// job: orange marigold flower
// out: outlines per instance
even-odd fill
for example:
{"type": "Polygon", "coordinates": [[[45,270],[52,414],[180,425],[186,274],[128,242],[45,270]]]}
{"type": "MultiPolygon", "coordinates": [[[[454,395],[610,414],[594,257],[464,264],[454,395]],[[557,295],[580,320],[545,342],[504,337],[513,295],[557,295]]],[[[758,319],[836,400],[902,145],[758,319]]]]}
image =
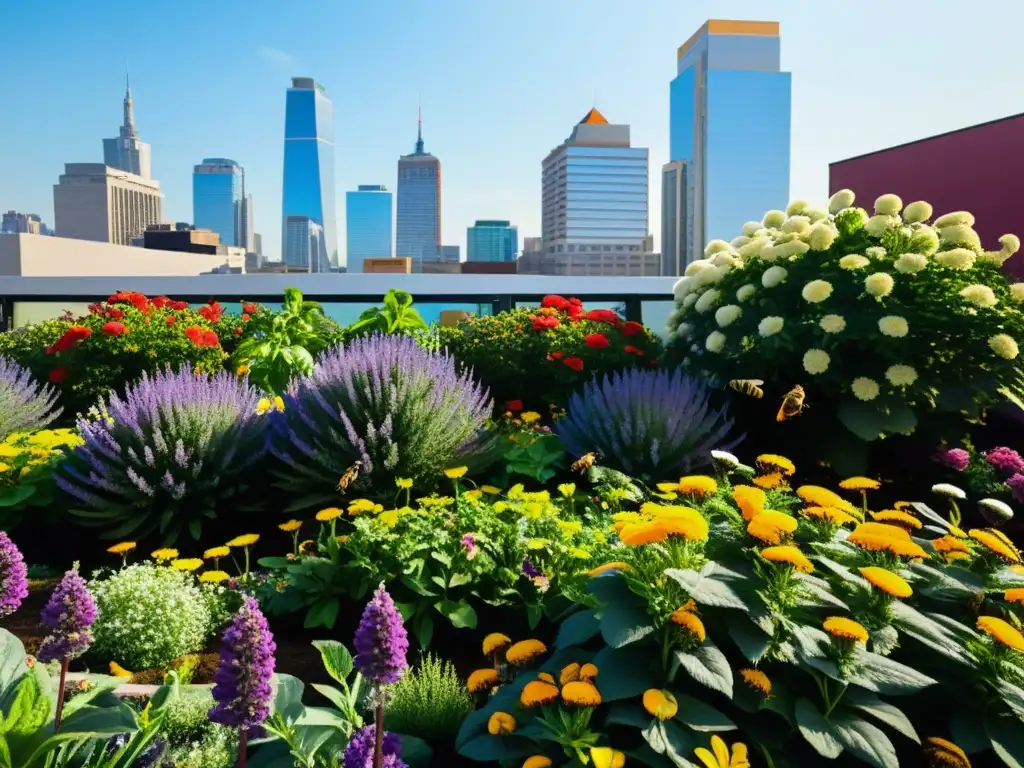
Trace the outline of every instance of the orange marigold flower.
{"type": "Polygon", "coordinates": [[[928,558],[928,553],[915,542],[887,535],[859,532],[855,530],[848,538],[850,542],[870,551],[884,551],[899,557],[917,558],[924,559],[928,558]]]}
{"type": "Polygon", "coordinates": [[[859,568],[859,572],[870,584],[891,596],[899,598],[905,598],[911,596],[913,592],[911,585],[899,575],[883,568],[871,566],[859,568]]]}
{"type": "Polygon", "coordinates": [[[978,618],[976,625],[978,629],[988,634],[1002,644],[1018,651],[1024,651],[1024,634],[1005,621],[996,617],[988,616],[983,616],[978,618]]]}
{"type": "Polygon", "coordinates": [[[593,683],[581,680],[568,683],[563,688],[561,693],[562,699],[566,704],[583,707],[596,707],[600,705],[602,701],[600,693],[593,683]]]}
{"type": "Polygon", "coordinates": [[[549,768],[553,765],[551,759],[542,755],[535,755],[527,758],[524,762],[522,768],[549,768]]]}
{"type": "Polygon", "coordinates": [[[499,633],[491,633],[486,636],[483,641],[483,655],[489,656],[497,651],[502,650],[511,645],[511,639],[506,635],[499,633]]]}
{"type": "Polygon", "coordinates": [[[845,490],[854,490],[858,491],[877,490],[882,485],[879,481],[866,477],[856,476],[845,479],[839,483],[839,487],[845,490]]]}
{"type": "Polygon", "coordinates": [[[552,685],[557,685],[557,684],[554,678],[550,673],[544,672],[540,672],[538,675],[538,680],[548,683],[552,685]]]}
{"type": "Polygon", "coordinates": [[[787,476],[792,476],[795,472],[795,466],[792,461],[783,456],[774,454],[761,454],[756,459],[756,463],[765,468],[775,470],[787,476]]]}
{"type": "Polygon", "coordinates": [[[918,530],[922,528],[922,522],[911,514],[896,510],[885,510],[875,513],[870,513],[873,520],[878,522],[896,525],[908,529],[918,530]]]}
{"type": "Polygon", "coordinates": [[[798,524],[797,520],[788,514],[772,510],[766,510],[755,516],[748,524],[747,531],[749,535],[769,545],[778,545],[783,538],[796,531],[798,524]]]}
{"type": "Polygon", "coordinates": [[[716,482],[712,477],[700,475],[681,477],[676,489],[681,493],[693,495],[698,497],[702,497],[714,495],[717,491],[718,487],[716,482]]]}
{"type": "Polygon", "coordinates": [[[819,486],[805,485],[797,488],[796,491],[797,496],[807,503],[819,506],[836,508],[851,514],[856,513],[856,508],[849,502],[837,494],[830,490],[819,486]]]}
{"type": "Polygon", "coordinates": [[[507,735],[513,733],[516,727],[516,722],[513,716],[507,713],[501,712],[495,712],[490,717],[488,721],[488,732],[492,735],[507,735]]]}
{"type": "Polygon", "coordinates": [[[837,508],[820,506],[808,506],[802,510],[802,514],[813,518],[825,520],[836,525],[854,525],[859,521],[851,515],[837,508]]]}
{"type": "Polygon", "coordinates": [[[557,700],[559,696],[559,690],[557,686],[542,680],[535,680],[527,683],[521,692],[520,702],[523,707],[528,709],[534,707],[547,705],[557,700]]]}
{"type": "Polygon", "coordinates": [[[898,526],[885,523],[875,522],[866,522],[859,524],[851,534],[851,538],[856,534],[862,535],[883,536],[907,541],[911,540],[910,533],[905,529],[898,526]]]}
{"type": "Polygon", "coordinates": [[[971,529],[968,533],[970,537],[998,556],[1013,563],[1019,563],[1021,559],[1019,551],[1003,536],[999,536],[1000,532],[993,529],[971,529]]]}
{"type": "Polygon", "coordinates": [[[740,670],[740,675],[747,685],[757,690],[767,697],[771,695],[772,685],[770,679],[762,671],[748,668],[740,670]]]}
{"type": "Polygon", "coordinates": [[[540,641],[535,639],[529,639],[515,643],[508,648],[506,652],[506,659],[508,663],[516,666],[520,666],[529,663],[547,651],[546,645],[540,641]]]}
{"type": "Polygon", "coordinates": [[[778,488],[784,484],[784,476],[778,472],[756,476],[752,480],[753,484],[760,488],[770,490],[778,488]]]}
{"type": "Polygon", "coordinates": [[[683,628],[698,639],[702,643],[706,638],[706,631],[703,623],[695,613],[679,609],[671,615],[671,621],[683,628]]]}
{"type": "Polygon", "coordinates": [[[752,486],[738,485],[733,487],[732,492],[732,496],[744,519],[749,522],[755,516],[765,510],[766,498],[766,494],[759,488],[752,486]]]}
{"type": "Polygon", "coordinates": [[[627,571],[631,569],[631,566],[627,563],[619,561],[612,561],[614,562],[605,563],[587,572],[588,577],[594,577],[610,571],[627,571]]]}
{"type": "Polygon", "coordinates": [[[853,640],[859,642],[866,643],[869,638],[867,630],[859,623],[851,619],[843,617],[829,617],[823,623],[823,629],[834,637],[853,640]]]}
{"type": "Polygon", "coordinates": [[[971,764],[965,752],[957,745],[945,739],[937,737],[930,737],[925,740],[923,750],[932,768],[971,768],[971,764]]]}
{"type": "Polygon", "coordinates": [[[658,521],[646,521],[624,525],[619,534],[620,541],[626,545],[637,546],[663,542],[668,536],[668,530],[658,521]]]}
{"type": "Polygon", "coordinates": [[[931,541],[932,546],[938,551],[945,554],[954,552],[963,553],[968,553],[970,550],[967,544],[963,541],[957,538],[947,535],[931,541]]]}
{"type": "Polygon", "coordinates": [[[581,681],[593,682],[597,677],[599,673],[598,667],[592,663],[585,663],[580,668],[579,677],[581,681]]]}
{"type": "Polygon", "coordinates": [[[678,704],[676,699],[672,693],[666,690],[656,689],[648,689],[643,695],[642,703],[645,709],[649,714],[660,720],[669,720],[675,717],[678,711],[678,704]]]}
{"type": "Polygon", "coordinates": [[[1013,588],[1005,591],[1004,594],[1004,599],[1008,602],[1014,602],[1024,604],[1024,588],[1013,588]]]}
{"type": "Polygon", "coordinates": [[[562,685],[578,680],[580,675],[580,665],[577,663],[571,663],[565,667],[560,671],[559,680],[562,685]]]}
{"type": "Polygon", "coordinates": [[[659,507],[651,511],[656,522],[663,527],[668,536],[679,536],[691,541],[703,541],[707,539],[709,534],[709,526],[707,520],[696,510],[684,507],[659,507]]]}
{"type": "Polygon", "coordinates": [[[467,690],[471,693],[476,693],[482,691],[491,689],[499,683],[499,675],[494,669],[488,668],[474,671],[469,676],[467,682],[467,690]]]}
{"type": "Polygon", "coordinates": [[[903,511],[908,508],[912,507],[912,503],[908,501],[898,501],[893,504],[893,508],[899,511],[903,511]]]}
{"type": "Polygon", "coordinates": [[[773,562],[787,564],[800,571],[811,573],[815,568],[811,562],[798,547],[785,545],[783,546],[775,546],[762,549],[759,554],[764,559],[773,562]]]}

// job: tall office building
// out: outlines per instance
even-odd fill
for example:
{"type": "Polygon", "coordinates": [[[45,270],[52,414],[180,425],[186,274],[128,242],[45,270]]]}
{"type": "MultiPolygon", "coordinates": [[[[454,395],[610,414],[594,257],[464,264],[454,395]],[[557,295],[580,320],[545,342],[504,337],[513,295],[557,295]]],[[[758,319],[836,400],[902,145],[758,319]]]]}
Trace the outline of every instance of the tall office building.
{"type": "Polygon", "coordinates": [[[692,217],[692,189],[688,184],[692,177],[687,173],[688,163],[685,159],[666,163],[662,169],[662,217],[661,221],[662,265],[661,274],[667,276],[682,275],[688,261],[687,255],[691,252],[690,243],[690,221],[692,217]]]}
{"type": "Polygon", "coordinates": [[[325,272],[330,271],[330,266],[326,259],[326,251],[324,229],[320,224],[309,217],[303,216],[288,216],[285,221],[284,242],[284,252],[291,256],[293,260],[285,263],[294,266],[305,266],[308,272],[325,272]]]}
{"type": "Polygon", "coordinates": [[[359,185],[356,191],[346,191],[346,232],[347,272],[352,273],[363,272],[363,260],[369,258],[388,258],[392,256],[392,230],[393,208],[392,195],[383,185],[359,185]]]}
{"type": "Polygon", "coordinates": [[[142,236],[148,226],[162,223],[162,196],[158,182],[106,166],[101,163],[68,163],[54,188],[55,229],[58,236],[62,237],[130,245],[142,236]]]}
{"type": "Polygon", "coordinates": [[[518,251],[518,229],[506,220],[477,220],[474,226],[467,228],[467,262],[514,262],[518,251]]]}
{"type": "Polygon", "coordinates": [[[133,101],[128,80],[126,74],[126,90],[123,102],[123,122],[120,128],[118,137],[103,140],[104,164],[109,167],[130,173],[145,179],[151,179],[150,145],[142,142],[136,130],[134,122],[133,101]]]}
{"type": "MultiPolygon", "coordinates": [[[[238,204],[239,238],[238,246],[245,248],[246,252],[254,252],[255,248],[254,216],[253,203],[253,199],[251,193],[246,193],[243,198],[238,204]]],[[[244,190],[244,169],[243,171],[243,192],[244,190]]]]}
{"type": "MultiPolygon", "coordinates": [[[[705,243],[712,239],[729,240],[739,235],[743,222],[760,219],[766,210],[786,207],[789,199],[791,92],[791,73],[781,71],[781,48],[778,22],[709,20],[677,50],[677,74],[670,85],[670,161],[686,161],[688,230],[685,252],[670,261],[684,265],[701,255],[705,243]]],[[[665,217],[678,215],[666,210],[665,217]]]]}
{"type": "Polygon", "coordinates": [[[282,223],[282,260],[288,265],[309,267],[311,271],[327,271],[338,263],[334,173],[333,105],[324,88],[311,78],[292,78],[292,86],[287,90],[284,153],[282,223]],[[297,250],[289,250],[289,242],[302,242],[289,238],[289,217],[305,218],[319,225],[324,252],[309,260],[307,247],[300,245],[297,250]]]}
{"type": "Polygon", "coordinates": [[[614,253],[623,254],[643,252],[648,229],[648,148],[630,147],[630,126],[611,124],[595,107],[576,126],[568,139],[549,153],[542,165],[542,234],[545,252],[550,254],[575,253],[614,253]]]}
{"type": "Polygon", "coordinates": [[[441,164],[438,158],[424,151],[424,142],[422,136],[422,116],[418,120],[418,136],[413,154],[401,156],[398,162],[397,210],[396,233],[396,256],[412,258],[413,272],[421,272],[423,260],[437,259],[441,243],[441,164]]]}
{"type": "Polygon", "coordinates": [[[225,158],[205,158],[201,164],[194,166],[193,177],[193,222],[196,228],[211,230],[219,234],[222,244],[244,247],[244,235],[243,225],[245,202],[244,171],[236,161],[225,158]]]}

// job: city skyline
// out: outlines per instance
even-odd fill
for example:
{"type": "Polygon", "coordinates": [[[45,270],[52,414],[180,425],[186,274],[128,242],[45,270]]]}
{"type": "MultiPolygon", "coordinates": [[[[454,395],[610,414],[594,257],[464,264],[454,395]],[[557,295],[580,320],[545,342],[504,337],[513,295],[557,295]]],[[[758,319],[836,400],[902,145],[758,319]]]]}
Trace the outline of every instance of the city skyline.
{"type": "MultiPolygon", "coordinates": [[[[152,177],[161,181],[167,220],[189,220],[191,171],[198,157],[237,157],[259,204],[257,227],[268,239],[267,256],[276,257],[280,241],[282,92],[291,76],[310,75],[326,85],[346,119],[337,132],[336,196],[369,178],[395,189],[394,162],[406,149],[417,94],[421,94],[431,150],[445,162],[442,242],[461,242],[461,233],[479,218],[515,220],[524,238],[540,234],[539,162],[592,103],[632,128],[634,145],[650,147],[651,229],[660,240],[660,168],[669,161],[668,83],[675,75],[675,50],[709,18],[765,19],[781,22],[783,70],[793,72],[792,198],[820,198],[826,194],[828,162],[1024,110],[1011,96],[1024,68],[1013,54],[1012,32],[1024,11],[981,0],[958,25],[958,44],[985,52],[969,61],[925,55],[946,32],[941,13],[920,14],[912,7],[893,8],[882,25],[853,8],[831,7],[810,13],[786,3],[772,10],[754,2],[680,3],[653,0],[638,13],[634,4],[612,0],[482,5],[456,0],[442,12],[395,0],[364,8],[329,8],[299,0],[288,17],[238,3],[156,2],[131,13],[139,35],[124,35],[76,4],[56,0],[44,36],[11,36],[0,57],[10,70],[28,71],[46,87],[22,89],[0,123],[0,140],[11,150],[0,188],[0,208],[34,212],[53,222],[51,188],[66,162],[100,161],[96,141],[111,134],[123,85],[125,57],[130,61],[135,126],[154,148],[152,177]],[[187,62],[172,55],[181,39],[158,20],[168,13],[190,12],[205,26],[229,25],[246,44],[232,58],[200,45],[187,62]],[[539,27],[574,30],[557,51],[535,50],[525,58],[521,41],[539,27]],[[866,70],[883,63],[915,92],[875,87],[866,70]],[[438,55],[425,58],[410,42],[427,38],[438,55]],[[623,35],[616,24],[627,18],[643,34],[623,35]],[[586,55],[596,44],[605,50],[600,58],[586,55]],[[904,33],[915,29],[912,45],[904,33]]],[[[340,230],[345,217],[339,199],[335,206],[340,230]]]]}

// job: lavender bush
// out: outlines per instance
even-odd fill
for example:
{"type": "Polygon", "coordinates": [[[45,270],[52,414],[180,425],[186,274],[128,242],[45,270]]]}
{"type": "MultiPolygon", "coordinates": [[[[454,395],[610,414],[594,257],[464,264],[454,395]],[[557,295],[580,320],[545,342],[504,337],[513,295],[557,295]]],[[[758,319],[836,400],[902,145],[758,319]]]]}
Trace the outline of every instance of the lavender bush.
{"type": "Polygon", "coordinates": [[[82,525],[106,528],[103,538],[143,537],[158,531],[166,545],[174,542],[186,529],[195,540],[200,537],[204,518],[214,517],[217,505],[245,490],[246,470],[264,454],[266,444],[265,417],[258,414],[259,392],[227,371],[214,376],[196,375],[188,365],[175,372],[170,366],[151,377],[146,373],[121,396],[114,393],[100,403],[98,416],[78,419],[78,428],[84,440],[57,474],[57,486],[89,508],[74,513],[82,525]]]}
{"type": "Polygon", "coordinates": [[[413,478],[419,487],[434,482],[458,453],[464,455],[477,439],[492,406],[488,393],[467,374],[458,374],[452,357],[422,349],[411,337],[374,335],[328,351],[318,362],[312,374],[296,381],[287,397],[283,416],[275,420],[280,429],[272,451],[285,464],[279,484],[292,493],[294,510],[337,499],[335,488],[341,475],[357,460],[363,462],[356,487],[391,485],[394,477],[413,478]]]}
{"type": "Polygon", "coordinates": [[[11,433],[42,429],[52,422],[60,413],[61,409],[55,406],[58,393],[51,385],[36,383],[29,371],[6,357],[0,357],[0,441],[5,440],[11,433]]]}
{"type": "Polygon", "coordinates": [[[28,571],[22,554],[15,544],[5,532],[0,531],[0,618],[14,613],[29,594],[28,585],[28,571]]]}
{"type": "Polygon", "coordinates": [[[570,398],[566,416],[555,422],[554,431],[562,438],[568,454],[578,457],[593,451],[599,453],[602,463],[648,482],[670,480],[699,463],[707,462],[711,449],[729,449],[740,441],[727,442],[726,438],[733,424],[724,410],[711,408],[709,390],[702,382],[679,371],[672,372],[632,369],[594,380],[570,398]]]}

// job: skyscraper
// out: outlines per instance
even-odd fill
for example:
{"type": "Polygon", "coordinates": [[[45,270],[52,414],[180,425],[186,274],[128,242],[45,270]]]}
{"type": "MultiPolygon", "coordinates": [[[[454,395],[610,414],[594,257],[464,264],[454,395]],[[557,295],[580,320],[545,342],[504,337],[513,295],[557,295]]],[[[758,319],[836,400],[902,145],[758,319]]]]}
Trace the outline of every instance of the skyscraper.
{"type": "Polygon", "coordinates": [[[146,179],[151,179],[150,145],[142,142],[136,130],[134,122],[133,101],[128,80],[126,74],[126,90],[123,103],[123,122],[117,138],[103,139],[104,162],[106,166],[127,172],[146,179]]]}
{"type": "Polygon", "coordinates": [[[396,234],[396,256],[412,258],[413,272],[421,272],[423,259],[437,259],[441,242],[441,164],[438,158],[424,151],[424,144],[422,136],[422,117],[418,121],[418,136],[413,154],[400,156],[398,164],[397,211],[396,234]]]}
{"type": "MultiPolygon", "coordinates": [[[[245,248],[246,252],[255,252],[255,246],[253,198],[250,193],[245,193],[243,199],[238,202],[239,213],[238,217],[239,223],[239,241],[237,245],[245,248]]],[[[243,194],[245,190],[244,168],[243,170],[243,194]]]]}
{"type": "Polygon", "coordinates": [[[662,259],[662,275],[667,276],[682,275],[687,263],[687,255],[690,251],[690,222],[692,215],[692,187],[687,183],[692,180],[687,171],[689,164],[685,159],[666,163],[662,169],[662,219],[661,223],[662,259]]]}
{"type": "Polygon", "coordinates": [[[193,179],[193,224],[198,228],[211,230],[219,234],[221,243],[227,245],[244,246],[244,234],[243,225],[245,194],[243,169],[236,161],[225,158],[205,158],[201,164],[194,166],[193,179]]]}
{"type": "MultiPolygon", "coordinates": [[[[685,252],[677,261],[684,266],[702,253],[704,244],[711,239],[731,239],[739,234],[744,221],[759,220],[766,210],[786,207],[789,197],[791,74],[781,71],[781,48],[778,22],[709,20],[677,50],[677,74],[670,85],[670,160],[686,162],[688,199],[685,209],[690,215],[685,252]]],[[[679,215],[665,210],[665,217],[679,215]]]]}
{"type": "Polygon", "coordinates": [[[282,226],[282,259],[287,264],[311,267],[311,271],[329,270],[338,263],[334,174],[333,105],[324,88],[311,78],[292,78],[292,86],[287,90],[284,153],[282,226]],[[289,237],[289,217],[307,218],[322,229],[317,240],[323,244],[324,252],[311,261],[307,246],[301,246],[296,250],[289,250],[289,242],[300,242],[289,237]]]}
{"type": "Polygon", "coordinates": [[[346,191],[346,228],[347,272],[358,273],[363,271],[363,260],[367,258],[388,258],[392,256],[392,234],[393,206],[392,195],[383,185],[359,185],[356,191],[346,191]]]}
{"type": "Polygon", "coordinates": [[[143,234],[148,226],[162,222],[162,196],[158,182],[106,166],[100,163],[68,163],[54,188],[55,233],[61,237],[129,245],[143,234]]]}
{"type": "Polygon", "coordinates": [[[284,253],[291,254],[293,260],[285,263],[296,265],[305,265],[309,272],[324,272],[329,271],[329,265],[324,261],[327,252],[324,240],[324,231],[321,225],[309,217],[303,216],[287,216],[285,222],[284,241],[284,253]]]}
{"type": "Polygon", "coordinates": [[[518,229],[506,220],[477,220],[474,226],[467,228],[467,262],[514,262],[518,251],[518,229]]]}

